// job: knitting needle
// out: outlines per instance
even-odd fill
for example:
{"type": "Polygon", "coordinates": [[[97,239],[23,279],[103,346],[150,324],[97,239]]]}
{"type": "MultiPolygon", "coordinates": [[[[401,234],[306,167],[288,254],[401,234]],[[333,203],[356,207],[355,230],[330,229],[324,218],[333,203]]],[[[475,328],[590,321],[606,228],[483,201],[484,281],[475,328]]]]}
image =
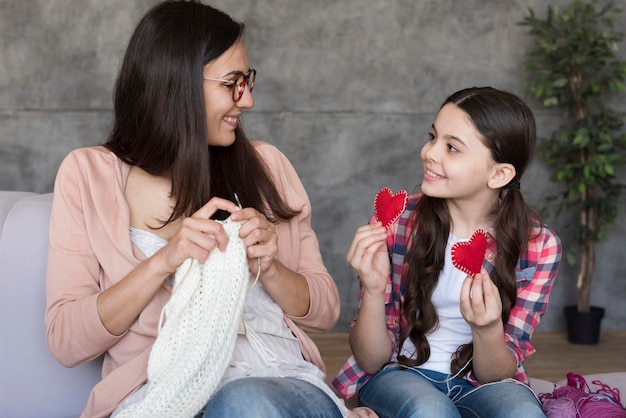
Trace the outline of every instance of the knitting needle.
{"type": "Polygon", "coordinates": [[[234,197],[236,202],[240,209],[244,209],[243,208],[239,199],[237,193],[234,193],[234,197]]]}

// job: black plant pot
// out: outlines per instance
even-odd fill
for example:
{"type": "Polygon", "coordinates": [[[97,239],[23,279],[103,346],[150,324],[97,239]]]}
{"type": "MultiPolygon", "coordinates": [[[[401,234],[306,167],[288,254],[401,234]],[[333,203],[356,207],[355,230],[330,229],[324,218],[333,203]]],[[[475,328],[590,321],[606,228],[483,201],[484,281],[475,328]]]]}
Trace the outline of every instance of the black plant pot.
{"type": "Polygon", "coordinates": [[[601,326],[601,321],[604,317],[605,309],[600,307],[591,307],[589,312],[578,312],[576,306],[565,306],[564,313],[566,318],[569,342],[576,344],[582,344],[593,345],[599,342],[601,326]]]}

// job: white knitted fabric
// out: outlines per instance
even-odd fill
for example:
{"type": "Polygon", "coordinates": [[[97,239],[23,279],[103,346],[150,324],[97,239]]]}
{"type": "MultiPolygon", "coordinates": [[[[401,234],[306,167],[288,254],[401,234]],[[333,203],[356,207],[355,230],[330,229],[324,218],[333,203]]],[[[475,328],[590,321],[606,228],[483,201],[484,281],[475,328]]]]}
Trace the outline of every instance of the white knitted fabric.
{"type": "Polygon", "coordinates": [[[222,225],[230,238],[225,253],[215,249],[204,264],[200,265],[197,260],[188,259],[177,269],[173,294],[161,313],[165,316],[165,324],[160,329],[150,354],[147,373],[148,383],[146,396],[139,402],[131,405],[121,411],[116,417],[146,417],[155,418],[160,417],[177,418],[194,417],[206,404],[216,389],[231,359],[239,326],[249,278],[245,245],[238,235],[240,223],[227,220],[222,225]]]}

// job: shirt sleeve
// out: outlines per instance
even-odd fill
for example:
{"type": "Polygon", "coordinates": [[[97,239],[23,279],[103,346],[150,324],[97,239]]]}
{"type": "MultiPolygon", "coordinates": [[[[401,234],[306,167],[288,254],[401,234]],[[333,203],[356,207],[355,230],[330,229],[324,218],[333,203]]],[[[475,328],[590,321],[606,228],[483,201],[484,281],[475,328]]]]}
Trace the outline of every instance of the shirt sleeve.
{"type": "Polygon", "coordinates": [[[557,275],[562,253],[561,241],[557,235],[545,225],[538,234],[530,240],[527,249],[521,256],[516,269],[517,283],[517,297],[516,304],[511,311],[508,322],[505,326],[505,341],[516,359],[519,368],[515,378],[527,383],[528,379],[523,364],[526,358],[536,352],[530,341],[533,333],[547,309],[549,298],[557,275]]]}

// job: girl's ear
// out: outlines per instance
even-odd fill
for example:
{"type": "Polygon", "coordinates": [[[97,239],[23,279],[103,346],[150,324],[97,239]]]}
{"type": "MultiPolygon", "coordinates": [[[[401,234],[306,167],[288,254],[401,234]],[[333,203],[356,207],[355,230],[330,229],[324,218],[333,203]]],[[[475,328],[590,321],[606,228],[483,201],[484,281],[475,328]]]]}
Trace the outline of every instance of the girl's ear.
{"type": "Polygon", "coordinates": [[[493,168],[491,175],[488,180],[488,186],[492,189],[499,189],[505,186],[512,180],[515,178],[516,172],[515,168],[512,164],[508,163],[496,163],[493,168]]]}

